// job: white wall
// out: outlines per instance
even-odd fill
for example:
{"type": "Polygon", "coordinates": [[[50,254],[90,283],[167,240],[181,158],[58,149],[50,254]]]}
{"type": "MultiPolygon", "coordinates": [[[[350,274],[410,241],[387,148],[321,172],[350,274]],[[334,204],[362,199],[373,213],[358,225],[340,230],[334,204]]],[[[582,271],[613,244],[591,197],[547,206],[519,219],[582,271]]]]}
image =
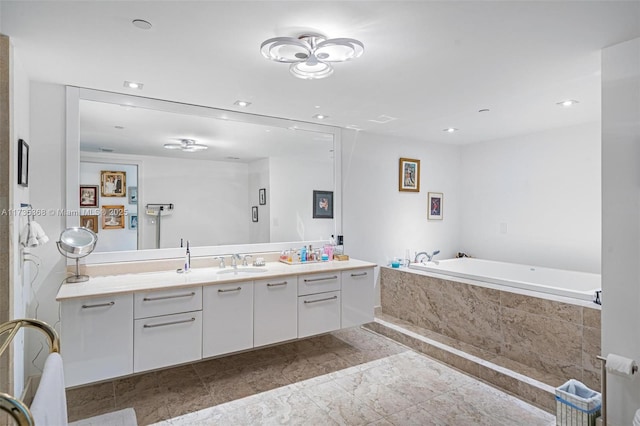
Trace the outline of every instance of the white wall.
{"type": "MultiPolygon", "coordinates": [[[[603,233],[602,250],[603,306],[602,315],[602,354],[613,353],[640,361],[640,271],[638,264],[640,257],[640,38],[607,48],[602,51],[602,154],[603,214],[602,229],[603,233]]],[[[610,374],[608,383],[609,423],[613,425],[631,425],[635,410],[640,409],[640,381],[618,377],[610,374]]]]}
{"type": "Polygon", "coordinates": [[[324,219],[313,218],[313,190],[327,190],[331,191],[334,186],[334,176],[326,171],[331,169],[332,161],[327,158],[319,158],[313,159],[301,158],[294,160],[290,158],[270,157],[270,185],[271,191],[267,195],[267,201],[270,206],[271,226],[271,241],[278,242],[309,240],[328,240],[334,232],[334,221],[330,219],[324,219]]]}
{"type": "Polygon", "coordinates": [[[591,123],[512,138],[462,146],[461,151],[461,249],[473,256],[488,259],[600,273],[601,217],[601,151],[599,123],[591,123]]]}
{"type": "Polygon", "coordinates": [[[101,213],[104,206],[112,206],[114,205],[123,206],[126,212],[124,228],[120,229],[103,229],[103,216],[98,216],[98,240],[95,250],[97,252],[125,250],[136,250],[138,245],[138,230],[130,228],[130,217],[133,215],[138,215],[138,204],[129,204],[128,192],[130,187],[138,187],[138,174],[136,165],[112,163],[100,163],[81,161],[80,166],[80,184],[98,186],[98,208],[81,208],[80,214],[96,215],[101,213]],[[101,175],[101,171],[125,171],[126,191],[126,197],[101,197],[100,193],[101,175]]]}

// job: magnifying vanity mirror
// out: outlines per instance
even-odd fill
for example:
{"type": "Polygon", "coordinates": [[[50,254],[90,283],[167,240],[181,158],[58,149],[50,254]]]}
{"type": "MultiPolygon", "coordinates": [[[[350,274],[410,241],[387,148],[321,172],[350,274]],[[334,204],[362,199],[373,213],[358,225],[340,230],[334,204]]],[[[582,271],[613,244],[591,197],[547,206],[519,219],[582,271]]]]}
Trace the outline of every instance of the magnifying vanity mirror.
{"type": "Polygon", "coordinates": [[[68,216],[67,227],[93,223],[100,237],[92,258],[112,261],[126,257],[118,254],[135,252],[135,260],[167,257],[188,240],[192,247],[211,248],[200,252],[258,251],[298,246],[308,241],[323,241],[340,232],[341,208],[340,183],[340,129],[327,126],[86,89],[68,87],[67,162],[78,167],[68,167],[67,184],[67,203],[69,211],[78,211],[81,218],[68,216]],[[332,216],[319,218],[314,216],[314,191],[333,192],[332,216]],[[84,189],[95,192],[95,198],[81,199],[84,189]],[[190,149],[194,143],[207,149],[190,149]]]}

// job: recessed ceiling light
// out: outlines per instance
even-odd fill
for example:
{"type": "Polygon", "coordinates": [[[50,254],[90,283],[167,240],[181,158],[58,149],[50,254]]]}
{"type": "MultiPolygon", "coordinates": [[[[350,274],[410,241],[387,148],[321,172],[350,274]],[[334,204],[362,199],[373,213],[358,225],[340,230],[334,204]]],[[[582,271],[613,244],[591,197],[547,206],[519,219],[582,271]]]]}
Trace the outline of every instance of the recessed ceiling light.
{"type": "Polygon", "coordinates": [[[368,121],[379,124],[385,124],[391,121],[393,121],[397,119],[397,118],[386,115],[381,115],[375,119],[369,119],[368,121]]]}
{"type": "Polygon", "coordinates": [[[486,108],[485,109],[481,109],[477,112],[481,113],[486,112],[490,112],[490,109],[486,108]]]}
{"type": "Polygon", "coordinates": [[[455,128],[450,127],[450,128],[443,129],[443,131],[450,133],[452,133],[458,131],[458,130],[459,129],[455,128]]]}
{"type": "Polygon", "coordinates": [[[164,144],[164,149],[175,150],[181,150],[184,152],[194,152],[206,150],[208,149],[208,146],[202,144],[198,144],[195,140],[191,139],[181,139],[179,143],[170,143],[164,144]]]}
{"type": "Polygon", "coordinates": [[[329,118],[329,116],[321,114],[317,114],[312,117],[319,120],[321,120],[329,118]]]}
{"type": "Polygon", "coordinates": [[[555,104],[564,107],[570,107],[580,102],[576,100],[569,99],[569,100],[562,101],[555,104]]]}
{"type": "Polygon", "coordinates": [[[143,86],[143,83],[134,82],[130,81],[124,81],[124,87],[125,87],[133,89],[142,90],[143,86]]]}
{"type": "Polygon", "coordinates": [[[240,160],[240,157],[231,156],[227,156],[226,159],[233,160],[240,160]]]}
{"type": "Polygon", "coordinates": [[[242,107],[247,107],[252,104],[251,103],[251,102],[239,100],[236,100],[233,104],[242,107]]]}
{"type": "Polygon", "coordinates": [[[147,30],[151,28],[152,26],[152,24],[145,20],[139,19],[134,19],[132,22],[132,23],[135,27],[143,30],[147,30]]]}
{"type": "Polygon", "coordinates": [[[120,130],[124,129],[124,127],[119,125],[115,125],[117,126],[114,126],[114,128],[120,130]]]}
{"type": "Polygon", "coordinates": [[[314,107],[315,109],[319,109],[320,107],[320,105],[315,105],[314,107]]]}

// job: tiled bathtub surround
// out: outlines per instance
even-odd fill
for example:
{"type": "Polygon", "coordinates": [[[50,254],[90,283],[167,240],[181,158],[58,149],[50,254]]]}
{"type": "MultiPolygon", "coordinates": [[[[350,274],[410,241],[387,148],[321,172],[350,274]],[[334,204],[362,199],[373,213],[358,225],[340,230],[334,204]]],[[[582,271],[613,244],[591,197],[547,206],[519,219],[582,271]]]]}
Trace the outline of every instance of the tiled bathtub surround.
{"type": "Polygon", "coordinates": [[[600,353],[600,310],[489,288],[451,281],[405,271],[381,268],[381,304],[383,313],[480,349],[490,357],[506,358],[539,371],[539,375],[548,378],[547,383],[555,387],[570,378],[581,380],[590,387],[600,389],[599,364],[595,357],[600,353]]]}

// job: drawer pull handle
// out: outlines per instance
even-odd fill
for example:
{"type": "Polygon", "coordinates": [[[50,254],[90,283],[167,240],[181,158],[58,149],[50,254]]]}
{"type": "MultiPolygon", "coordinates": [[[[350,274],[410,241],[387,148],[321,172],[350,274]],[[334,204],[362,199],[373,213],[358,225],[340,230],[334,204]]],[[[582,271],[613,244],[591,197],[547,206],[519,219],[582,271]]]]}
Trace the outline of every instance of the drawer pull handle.
{"type": "Polygon", "coordinates": [[[232,292],[239,291],[243,288],[240,287],[236,287],[238,288],[228,289],[218,289],[218,293],[232,292]]]}
{"type": "Polygon", "coordinates": [[[109,307],[114,305],[115,303],[116,302],[112,301],[111,302],[99,304],[87,305],[82,305],[82,308],[85,309],[101,307],[109,307]]]}
{"type": "Polygon", "coordinates": [[[339,278],[336,276],[332,276],[330,277],[326,277],[311,279],[304,279],[304,282],[315,282],[329,280],[333,280],[339,278]]]}
{"type": "Polygon", "coordinates": [[[276,283],[267,283],[267,287],[275,287],[287,285],[287,281],[282,281],[284,282],[276,283]]]}
{"type": "Polygon", "coordinates": [[[366,276],[367,274],[367,272],[362,272],[364,273],[352,273],[351,276],[352,277],[366,276]]]}
{"type": "Polygon", "coordinates": [[[143,328],[152,328],[166,326],[184,323],[193,322],[197,319],[192,317],[192,318],[184,320],[175,321],[157,324],[148,325],[150,324],[144,324],[143,328]]]}
{"type": "Polygon", "coordinates": [[[176,295],[168,296],[151,297],[147,297],[143,298],[143,301],[154,301],[170,299],[176,298],[189,297],[195,296],[196,292],[190,292],[192,293],[176,295]]]}
{"type": "Polygon", "coordinates": [[[336,295],[331,297],[326,298],[309,301],[305,300],[304,303],[307,304],[315,303],[324,301],[333,300],[337,299],[339,297],[336,295]]]}

